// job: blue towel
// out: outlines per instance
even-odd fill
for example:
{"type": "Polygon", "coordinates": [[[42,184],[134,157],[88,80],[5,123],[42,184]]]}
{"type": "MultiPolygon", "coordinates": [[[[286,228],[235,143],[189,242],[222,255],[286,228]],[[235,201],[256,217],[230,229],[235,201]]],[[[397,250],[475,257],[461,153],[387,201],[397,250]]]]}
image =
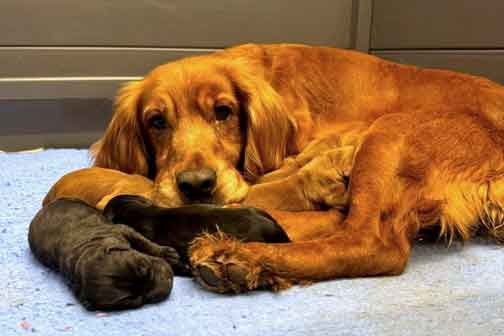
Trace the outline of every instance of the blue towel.
{"type": "Polygon", "coordinates": [[[406,272],[402,276],[332,280],[305,287],[296,287],[276,294],[266,291],[257,291],[240,295],[219,295],[205,291],[189,278],[176,277],[173,291],[169,299],[159,304],[145,306],[140,309],[116,313],[87,312],[75,299],[60,275],[45,268],[32,257],[27,242],[27,232],[30,221],[39,208],[45,194],[54,182],[65,173],[90,165],[90,160],[86,150],[47,150],[35,153],[0,154],[0,336],[21,335],[118,335],[122,336],[191,335],[347,335],[504,335],[504,250],[496,245],[479,241],[461,245],[456,243],[448,249],[442,244],[425,244],[415,246],[406,272]]]}

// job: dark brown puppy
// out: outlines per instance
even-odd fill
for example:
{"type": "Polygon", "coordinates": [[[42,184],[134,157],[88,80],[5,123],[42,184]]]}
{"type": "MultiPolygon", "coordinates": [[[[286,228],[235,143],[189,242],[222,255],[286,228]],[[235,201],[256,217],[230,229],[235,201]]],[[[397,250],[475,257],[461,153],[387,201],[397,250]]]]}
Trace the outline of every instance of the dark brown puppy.
{"type": "Polygon", "coordinates": [[[159,246],[149,241],[129,227],[122,225],[113,225],[98,211],[80,200],[62,198],[48,204],[39,211],[31,222],[28,236],[30,248],[39,261],[63,274],[79,301],[89,310],[105,310],[135,308],[147,303],[157,302],[166,298],[172,290],[173,274],[170,264],[178,262],[178,255],[172,248],[159,246]]]}
{"type": "Polygon", "coordinates": [[[104,214],[107,219],[113,222],[127,225],[133,228],[155,243],[175,248],[181,259],[181,263],[175,270],[177,274],[186,272],[188,265],[188,257],[187,253],[190,243],[197,237],[204,233],[214,233],[218,231],[240,240],[250,242],[281,243],[291,242],[285,232],[270,215],[260,210],[253,208],[224,208],[219,206],[204,204],[186,206],[174,208],[165,208],[154,205],[149,199],[140,196],[130,195],[120,195],[111,199],[104,209],[104,214]]]}

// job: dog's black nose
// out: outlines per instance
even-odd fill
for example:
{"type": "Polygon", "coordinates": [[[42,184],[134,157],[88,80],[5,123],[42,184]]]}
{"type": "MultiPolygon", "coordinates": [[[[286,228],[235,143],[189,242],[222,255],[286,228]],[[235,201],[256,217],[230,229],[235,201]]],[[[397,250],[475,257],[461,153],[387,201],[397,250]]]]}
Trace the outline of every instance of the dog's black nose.
{"type": "Polygon", "coordinates": [[[208,199],[214,191],[216,184],[217,176],[215,170],[208,168],[203,168],[201,169],[187,170],[177,173],[176,178],[177,187],[182,194],[190,200],[201,200],[208,199]]]}

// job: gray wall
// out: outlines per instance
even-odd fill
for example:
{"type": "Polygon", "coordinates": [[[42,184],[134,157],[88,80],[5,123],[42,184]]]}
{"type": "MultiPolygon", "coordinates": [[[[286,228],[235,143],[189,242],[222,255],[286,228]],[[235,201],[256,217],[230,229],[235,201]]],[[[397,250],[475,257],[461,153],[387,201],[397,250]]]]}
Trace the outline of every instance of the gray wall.
{"type": "Polygon", "coordinates": [[[374,0],[373,7],[370,51],[375,54],[398,62],[415,64],[426,67],[445,68],[484,76],[499,82],[504,83],[504,5],[504,0],[425,0],[420,1],[390,0],[374,0]]]}
{"type": "Polygon", "coordinates": [[[368,51],[371,11],[371,0],[282,0],[268,1],[246,0],[111,0],[107,1],[97,0],[78,1],[72,0],[0,0],[0,112],[0,150],[18,150],[36,147],[87,146],[95,140],[104,129],[110,117],[112,98],[119,85],[125,81],[138,78],[156,65],[182,57],[209,52],[220,48],[247,42],[273,43],[277,41],[327,45],[346,48],[358,48],[368,51]]]}
{"type": "Polygon", "coordinates": [[[354,48],[396,61],[431,67],[452,69],[482,75],[504,83],[504,0],[310,0],[277,0],[273,1],[243,0],[86,0],[0,0],[0,115],[0,150],[18,150],[36,147],[87,146],[100,136],[110,117],[112,99],[119,85],[125,81],[139,78],[156,65],[187,56],[210,52],[217,49],[241,43],[254,42],[262,43],[291,42],[354,48]]]}

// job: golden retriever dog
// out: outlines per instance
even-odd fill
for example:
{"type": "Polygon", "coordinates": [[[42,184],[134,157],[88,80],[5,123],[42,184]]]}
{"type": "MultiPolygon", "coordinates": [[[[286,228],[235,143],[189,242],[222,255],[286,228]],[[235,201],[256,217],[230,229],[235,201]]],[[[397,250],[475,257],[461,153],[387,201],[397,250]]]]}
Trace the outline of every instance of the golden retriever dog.
{"type": "MultiPolygon", "coordinates": [[[[156,190],[170,200],[170,206],[206,202],[224,204],[280,204],[271,214],[290,233],[299,233],[291,244],[245,243],[223,237],[201,237],[191,247],[191,259],[194,275],[204,287],[219,292],[251,290],[258,287],[283,288],[293,283],[348,277],[401,274],[407,265],[412,240],[421,229],[437,225],[442,235],[469,239],[484,223],[498,236],[504,192],[504,87],[487,79],[449,71],[426,69],[393,63],[359,52],[330,48],[283,44],[279,45],[243,45],[203,56],[187,58],[157,67],[142,80],[127,85],[119,92],[113,117],[103,137],[94,145],[95,165],[153,178],[156,190]],[[354,146],[348,193],[348,213],[344,215],[333,208],[294,209],[287,206],[289,193],[283,190],[296,166],[291,169],[285,158],[301,156],[321,139],[331,139],[332,149],[354,146]]],[[[311,179],[303,178],[315,189],[326,189],[325,176],[334,168],[323,166],[311,179]]],[[[315,154],[308,163],[317,164],[315,154]]]]}

